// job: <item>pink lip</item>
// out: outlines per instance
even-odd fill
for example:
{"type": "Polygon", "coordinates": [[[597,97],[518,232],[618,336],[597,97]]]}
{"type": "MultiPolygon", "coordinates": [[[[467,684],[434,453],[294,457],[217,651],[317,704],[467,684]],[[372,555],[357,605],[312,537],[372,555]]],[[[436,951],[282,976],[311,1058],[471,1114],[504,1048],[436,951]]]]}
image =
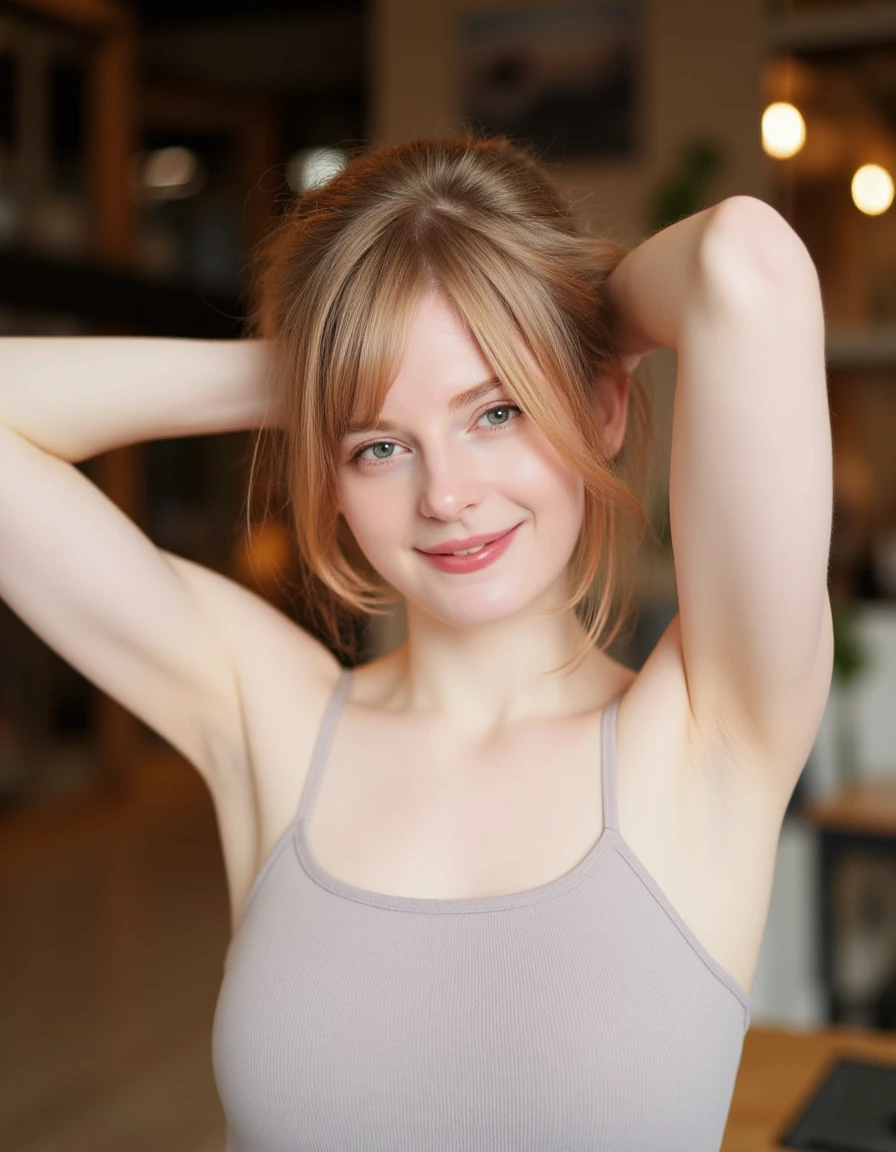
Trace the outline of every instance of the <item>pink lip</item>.
{"type": "Polygon", "coordinates": [[[481,547],[480,551],[460,556],[449,554],[420,552],[428,564],[445,573],[455,575],[477,573],[490,566],[501,558],[512,547],[518,531],[522,526],[521,524],[481,547]]]}
{"type": "Polygon", "coordinates": [[[516,525],[511,528],[497,534],[492,533],[473,536],[465,539],[458,539],[445,541],[431,548],[425,549],[415,549],[428,554],[444,554],[464,550],[493,542],[502,538],[515,529],[516,525]]]}

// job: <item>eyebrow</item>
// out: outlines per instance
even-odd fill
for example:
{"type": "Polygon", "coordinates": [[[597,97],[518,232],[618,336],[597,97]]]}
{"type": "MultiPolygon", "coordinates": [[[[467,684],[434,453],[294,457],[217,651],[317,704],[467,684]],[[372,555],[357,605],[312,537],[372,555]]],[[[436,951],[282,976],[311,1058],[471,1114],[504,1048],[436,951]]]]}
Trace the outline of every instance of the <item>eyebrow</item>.
{"type": "MultiPolygon", "coordinates": [[[[452,397],[449,403],[449,411],[455,413],[483,398],[502,386],[498,377],[492,377],[452,397]]],[[[393,432],[399,430],[399,426],[388,420],[380,420],[377,424],[368,426],[357,422],[350,423],[346,429],[345,435],[350,435],[366,431],[376,431],[393,432]]]]}

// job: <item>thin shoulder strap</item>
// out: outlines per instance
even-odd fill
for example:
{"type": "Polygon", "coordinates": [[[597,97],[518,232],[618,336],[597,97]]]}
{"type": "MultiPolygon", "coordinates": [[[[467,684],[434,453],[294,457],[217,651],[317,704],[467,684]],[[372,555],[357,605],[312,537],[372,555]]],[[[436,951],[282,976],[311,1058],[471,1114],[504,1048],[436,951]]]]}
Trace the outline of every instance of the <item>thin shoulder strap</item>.
{"type": "Polygon", "coordinates": [[[602,786],[604,826],[619,834],[617,780],[617,715],[621,698],[621,694],[605,707],[601,723],[602,739],[602,786]]]}
{"type": "Polygon", "coordinates": [[[305,818],[311,810],[325,763],[343,704],[351,685],[352,671],[348,668],[343,668],[341,676],[324,712],[318,731],[295,820],[297,822],[305,818]]]}

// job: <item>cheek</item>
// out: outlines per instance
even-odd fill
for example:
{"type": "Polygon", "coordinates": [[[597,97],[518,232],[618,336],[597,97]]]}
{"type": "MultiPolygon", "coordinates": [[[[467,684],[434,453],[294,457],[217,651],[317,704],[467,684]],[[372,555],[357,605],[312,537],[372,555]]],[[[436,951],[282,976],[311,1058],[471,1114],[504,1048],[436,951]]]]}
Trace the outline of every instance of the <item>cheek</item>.
{"type": "Polygon", "coordinates": [[[584,510],[584,482],[565,462],[544,437],[532,437],[525,454],[520,455],[517,474],[519,481],[526,484],[541,502],[561,502],[562,506],[557,508],[558,515],[567,510],[574,514],[581,514],[584,510]]]}
{"type": "Polygon", "coordinates": [[[343,516],[357,543],[370,561],[375,553],[389,539],[397,525],[398,513],[395,500],[384,499],[382,492],[375,483],[354,484],[350,482],[338,484],[336,499],[338,513],[343,516]]]}
{"type": "Polygon", "coordinates": [[[581,530],[585,512],[585,489],[584,484],[578,476],[562,483],[562,488],[557,497],[558,514],[556,518],[556,526],[558,531],[567,542],[576,540],[581,530]],[[559,511],[561,505],[563,510],[559,511]]]}

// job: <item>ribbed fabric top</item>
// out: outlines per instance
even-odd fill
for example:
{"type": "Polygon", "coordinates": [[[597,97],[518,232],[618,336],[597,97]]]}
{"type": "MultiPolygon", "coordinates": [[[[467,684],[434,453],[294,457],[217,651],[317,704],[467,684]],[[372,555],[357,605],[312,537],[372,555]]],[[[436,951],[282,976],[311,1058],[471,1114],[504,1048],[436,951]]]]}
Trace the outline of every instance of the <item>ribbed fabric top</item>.
{"type": "Polygon", "coordinates": [[[341,881],[324,870],[309,847],[308,823],[351,674],[346,669],[325,711],[296,815],[256,877],[228,950],[213,1031],[213,1069],[228,1125],[227,1152],[637,1152],[719,1152],[751,1014],[745,991],[705,950],[619,833],[616,779],[616,698],[601,718],[604,831],[585,857],[568,873],[539,887],[506,895],[455,899],[432,899],[380,894],[341,881]]]}

